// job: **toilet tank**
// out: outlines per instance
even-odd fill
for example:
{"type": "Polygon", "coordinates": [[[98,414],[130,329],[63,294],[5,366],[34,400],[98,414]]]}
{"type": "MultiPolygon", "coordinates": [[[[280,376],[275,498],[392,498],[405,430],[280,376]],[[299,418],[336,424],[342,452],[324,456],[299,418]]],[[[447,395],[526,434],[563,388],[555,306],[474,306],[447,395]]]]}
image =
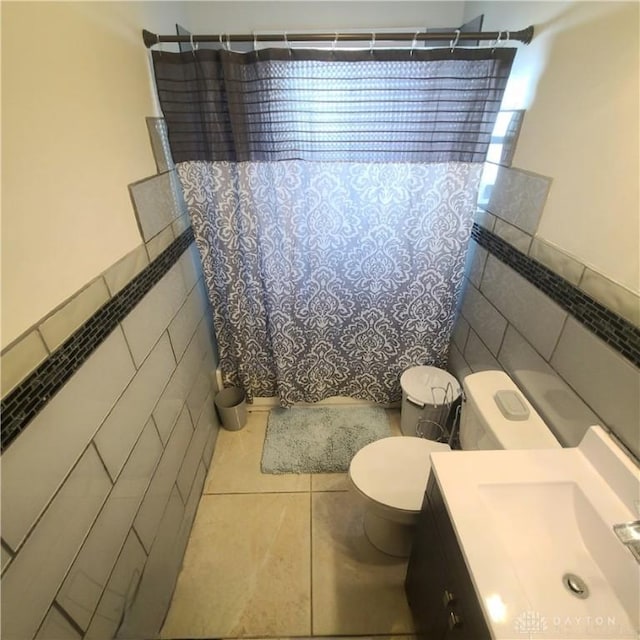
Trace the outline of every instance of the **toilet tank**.
{"type": "Polygon", "coordinates": [[[460,430],[460,441],[463,450],[502,449],[545,449],[562,447],[545,423],[508,375],[501,371],[484,371],[468,375],[463,381],[464,399],[461,415],[460,430]]]}

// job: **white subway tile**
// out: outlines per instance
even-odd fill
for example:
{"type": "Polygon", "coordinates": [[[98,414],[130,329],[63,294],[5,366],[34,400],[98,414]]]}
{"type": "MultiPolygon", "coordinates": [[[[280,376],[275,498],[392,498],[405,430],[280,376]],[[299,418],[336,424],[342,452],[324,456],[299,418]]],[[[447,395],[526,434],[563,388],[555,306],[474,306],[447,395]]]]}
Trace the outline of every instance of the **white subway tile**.
{"type": "Polygon", "coordinates": [[[1,377],[1,393],[3,398],[33,371],[47,358],[49,353],[38,331],[34,330],[29,333],[2,353],[0,373],[1,377]]]}
{"type": "Polygon", "coordinates": [[[214,395],[212,392],[204,402],[202,411],[200,416],[199,421],[205,420],[209,428],[205,450],[203,453],[203,459],[207,465],[209,465],[217,437],[220,427],[220,423],[213,401],[214,395]],[[207,448],[209,448],[209,453],[207,448]]]}
{"type": "Polygon", "coordinates": [[[161,626],[169,606],[183,554],[176,544],[184,516],[184,505],[174,486],[158,528],[158,533],[147,561],[136,598],[118,634],[119,638],[133,639],[157,637],[161,626]]]}
{"type": "MultiPolygon", "coordinates": [[[[198,422],[186,452],[179,472],[176,481],[176,485],[184,502],[186,503],[193,483],[194,478],[202,457],[208,436],[213,426],[211,422],[210,413],[205,410],[202,414],[198,422]]],[[[213,406],[213,397],[209,396],[208,399],[213,406]]]]}
{"type": "Polygon", "coordinates": [[[599,419],[582,400],[514,328],[509,325],[499,356],[499,360],[505,369],[527,397],[549,426],[556,437],[565,446],[577,446],[589,426],[600,423],[599,419]]]}
{"type": "Polygon", "coordinates": [[[201,321],[196,332],[196,335],[200,344],[201,351],[210,362],[215,361],[215,356],[213,350],[213,341],[211,329],[210,319],[206,313],[205,316],[201,321]]]}
{"type": "Polygon", "coordinates": [[[573,284],[578,285],[585,269],[584,265],[575,259],[545,241],[539,237],[534,237],[529,250],[529,256],[573,284]]]}
{"type": "Polygon", "coordinates": [[[461,310],[462,314],[469,324],[472,329],[475,330],[493,354],[497,354],[506,328],[507,322],[494,306],[473,285],[468,284],[465,292],[461,310]]]}
{"type": "Polygon", "coordinates": [[[172,226],[174,234],[176,238],[178,237],[191,226],[191,222],[188,213],[175,220],[172,226]]]}
{"type": "Polygon", "coordinates": [[[149,264],[149,259],[144,245],[140,245],[117,262],[105,271],[103,275],[112,297],[121,290],[137,275],[149,264]]]}
{"type": "Polygon", "coordinates": [[[82,637],[69,621],[53,606],[49,611],[35,639],[36,640],[81,640],[82,637]]]}
{"type": "Polygon", "coordinates": [[[184,214],[184,208],[182,191],[174,171],[169,171],[129,185],[129,189],[144,240],[147,241],[169,225],[177,218],[184,214]]]}
{"type": "Polygon", "coordinates": [[[96,435],[95,442],[99,452],[112,478],[116,478],[140,434],[147,422],[156,403],[175,368],[175,363],[167,335],[165,334],[158,342],[133,379],[96,435]]]}
{"type": "Polygon", "coordinates": [[[638,294],[612,281],[587,267],[583,274],[579,286],[586,293],[614,312],[631,322],[636,326],[640,326],[640,298],[638,294]]]}
{"type": "Polygon", "coordinates": [[[472,329],[469,334],[464,352],[464,358],[473,372],[488,370],[502,370],[501,366],[484,344],[475,332],[472,329]]]}
{"type": "Polygon", "coordinates": [[[465,265],[465,273],[469,279],[476,287],[480,286],[481,279],[488,253],[487,250],[477,244],[474,240],[470,240],[465,265]]]}
{"type": "Polygon", "coordinates": [[[168,140],[168,134],[166,122],[163,118],[147,117],[146,121],[151,143],[152,150],[158,172],[162,173],[174,168],[174,165],[168,140]]]}
{"type": "Polygon", "coordinates": [[[110,293],[104,280],[101,276],[79,292],[39,326],[39,330],[49,350],[54,351],[83,324],[101,307],[111,298],[110,293]]]}
{"type": "Polygon", "coordinates": [[[206,467],[206,469],[209,469],[215,448],[219,430],[219,423],[216,415],[214,410],[215,421],[214,424],[216,425],[211,429],[202,455],[202,460],[206,467]]]}
{"type": "Polygon", "coordinates": [[[640,458],[640,403],[638,399],[638,391],[640,387],[640,371],[619,354],[570,316],[567,321],[552,359],[550,363],[601,418],[605,426],[609,428],[640,458]]]}
{"type": "Polygon", "coordinates": [[[12,549],[17,549],[29,529],[46,506],[136,371],[121,331],[118,327],[98,348],[2,455],[2,536],[12,549]]]}
{"type": "Polygon", "coordinates": [[[496,179],[492,189],[489,201],[486,207],[490,212],[532,235],[535,235],[551,183],[551,178],[514,168],[498,167],[496,179]]]}
{"type": "Polygon", "coordinates": [[[509,267],[493,256],[489,256],[487,262],[481,287],[481,291],[506,319],[518,329],[525,339],[529,341],[544,358],[550,358],[563,326],[567,313],[540,290],[509,267]]]}
{"type": "Polygon", "coordinates": [[[202,496],[204,484],[206,477],[206,470],[204,464],[200,460],[191,490],[185,505],[184,516],[179,531],[176,545],[180,551],[180,555],[183,556],[186,549],[199,503],[202,496]]]}
{"type": "Polygon", "coordinates": [[[114,638],[122,617],[123,612],[132,604],[134,595],[138,586],[147,557],[143,548],[134,533],[130,532],[120,555],[88,629],[84,636],[85,640],[110,640],[114,638]]]}
{"type": "Polygon", "coordinates": [[[62,586],[56,599],[82,628],[86,629],[96,608],[135,516],[162,452],[162,445],[155,430],[154,423],[150,420],[144,430],[107,500],[62,586]]]}
{"type": "Polygon", "coordinates": [[[204,293],[201,286],[196,283],[183,305],[174,318],[168,327],[168,331],[173,349],[177,360],[181,358],[195,331],[204,315],[206,308],[204,297],[204,293]]]}
{"type": "Polygon", "coordinates": [[[474,222],[488,230],[493,231],[496,219],[494,215],[484,210],[485,209],[478,208],[475,213],[474,218],[474,222]]]}
{"type": "Polygon", "coordinates": [[[461,383],[467,375],[473,373],[461,353],[461,352],[455,345],[451,344],[448,355],[448,359],[447,370],[461,383]]]}
{"type": "Polygon", "coordinates": [[[65,575],[111,488],[111,483],[94,449],[89,447],[72,472],[3,576],[2,581],[2,636],[4,640],[23,640],[34,636],[48,610],[65,575]]]}
{"type": "Polygon", "coordinates": [[[168,439],[171,431],[187,399],[193,388],[203,357],[200,334],[196,333],[192,338],[153,412],[153,416],[161,438],[164,444],[168,439]]]}
{"type": "Polygon", "coordinates": [[[147,252],[150,260],[152,261],[162,253],[166,249],[170,246],[175,239],[172,226],[170,225],[158,233],[152,238],[146,242],[147,252]]]}
{"type": "Polygon", "coordinates": [[[507,222],[500,219],[496,219],[494,229],[494,233],[501,238],[526,255],[529,250],[532,238],[532,236],[507,222]]]}
{"type": "Polygon", "coordinates": [[[190,291],[196,283],[202,276],[202,270],[199,253],[195,242],[192,242],[188,249],[183,253],[178,262],[179,268],[181,272],[185,288],[186,291],[190,291]]]}
{"type": "Polygon", "coordinates": [[[187,399],[187,405],[189,409],[193,423],[196,424],[200,417],[203,407],[208,395],[212,392],[212,381],[211,374],[213,373],[206,358],[203,358],[200,369],[187,399]]]}
{"type": "Polygon", "coordinates": [[[136,366],[140,366],[160,336],[166,329],[187,296],[187,291],[184,286],[180,264],[176,263],[151,290],[144,297],[121,323],[136,366]]]}
{"type": "Polygon", "coordinates": [[[172,433],[134,522],[135,529],[147,551],[151,549],[164,510],[181,466],[188,446],[193,434],[193,430],[188,411],[185,406],[172,433]]]}
{"type": "Polygon", "coordinates": [[[460,314],[455,321],[454,329],[452,334],[452,338],[453,342],[460,351],[463,351],[468,337],[469,329],[470,328],[468,323],[460,314]]]}

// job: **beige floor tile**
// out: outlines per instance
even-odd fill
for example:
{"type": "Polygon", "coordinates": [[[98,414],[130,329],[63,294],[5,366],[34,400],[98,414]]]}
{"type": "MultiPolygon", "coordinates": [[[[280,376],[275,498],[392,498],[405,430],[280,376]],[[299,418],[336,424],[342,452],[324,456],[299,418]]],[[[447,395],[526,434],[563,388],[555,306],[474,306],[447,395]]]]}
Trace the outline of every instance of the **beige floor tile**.
{"type": "Polygon", "coordinates": [[[163,638],[267,637],[310,636],[310,506],[308,494],[286,493],[252,495],[204,495],[200,504],[170,609],[161,634],[163,638]]]}
{"type": "Polygon", "coordinates": [[[391,428],[392,434],[394,436],[401,436],[402,434],[400,425],[401,421],[401,413],[400,409],[387,409],[387,414],[391,428]]]}
{"type": "Polygon", "coordinates": [[[269,411],[249,412],[246,426],[242,430],[234,431],[220,430],[209,474],[205,484],[204,494],[278,492],[306,492],[310,490],[310,476],[306,474],[261,474],[260,465],[269,411]]]}
{"type": "Polygon", "coordinates": [[[313,635],[386,634],[396,635],[413,632],[413,625],[404,592],[404,582],[407,561],[388,556],[376,550],[365,538],[362,526],[362,506],[352,492],[327,492],[312,494],[312,563],[313,635]]]}
{"type": "Polygon", "coordinates": [[[328,491],[346,491],[350,489],[349,483],[348,474],[344,473],[323,473],[321,474],[312,474],[311,479],[311,490],[315,492],[328,491]]]}

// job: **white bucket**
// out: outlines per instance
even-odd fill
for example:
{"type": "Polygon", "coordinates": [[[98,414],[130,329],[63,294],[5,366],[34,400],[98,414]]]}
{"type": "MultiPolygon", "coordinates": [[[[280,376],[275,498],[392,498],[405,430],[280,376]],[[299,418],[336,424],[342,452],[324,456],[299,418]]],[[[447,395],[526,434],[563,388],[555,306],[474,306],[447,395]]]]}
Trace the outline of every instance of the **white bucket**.
{"type": "Polygon", "coordinates": [[[400,381],[402,389],[401,430],[404,436],[421,436],[431,439],[436,439],[445,432],[451,406],[461,396],[461,388],[456,378],[446,371],[433,366],[417,366],[407,369],[402,375],[400,381]],[[418,425],[430,427],[425,431],[418,433],[418,425]]]}

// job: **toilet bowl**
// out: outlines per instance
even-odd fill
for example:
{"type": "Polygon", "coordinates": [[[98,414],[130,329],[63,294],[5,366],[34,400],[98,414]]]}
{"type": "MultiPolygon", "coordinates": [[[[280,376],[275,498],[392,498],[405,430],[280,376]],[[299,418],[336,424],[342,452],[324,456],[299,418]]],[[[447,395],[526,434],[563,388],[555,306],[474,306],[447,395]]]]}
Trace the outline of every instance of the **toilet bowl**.
{"type": "Polygon", "coordinates": [[[366,536],[373,545],[391,555],[403,557],[408,556],[411,546],[412,528],[421,509],[424,493],[430,469],[430,456],[432,452],[450,450],[448,445],[413,436],[383,438],[369,444],[356,453],[350,464],[349,477],[352,486],[365,502],[364,528],[366,536]]]}
{"type": "MultiPolygon", "coordinates": [[[[405,557],[409,555],[414,528],[422,503],[431,466],[430,455],[434,452],[451,450],[449,445],[413,436],[399,436],[381,439],[365,446],[356,453],[350,464],[348,476],[352,487],[365,503],[364,526],[365,534],[371,543],[380,550],[392,556],[405,557]]],[[[502,371],[484,371],[467,376],[463,382],[464,396],[460,424],[460,440],[463,449],[471,450],[492,449],[545,449],[561,447],[544,422],[510,378],[502,371]]]]}

